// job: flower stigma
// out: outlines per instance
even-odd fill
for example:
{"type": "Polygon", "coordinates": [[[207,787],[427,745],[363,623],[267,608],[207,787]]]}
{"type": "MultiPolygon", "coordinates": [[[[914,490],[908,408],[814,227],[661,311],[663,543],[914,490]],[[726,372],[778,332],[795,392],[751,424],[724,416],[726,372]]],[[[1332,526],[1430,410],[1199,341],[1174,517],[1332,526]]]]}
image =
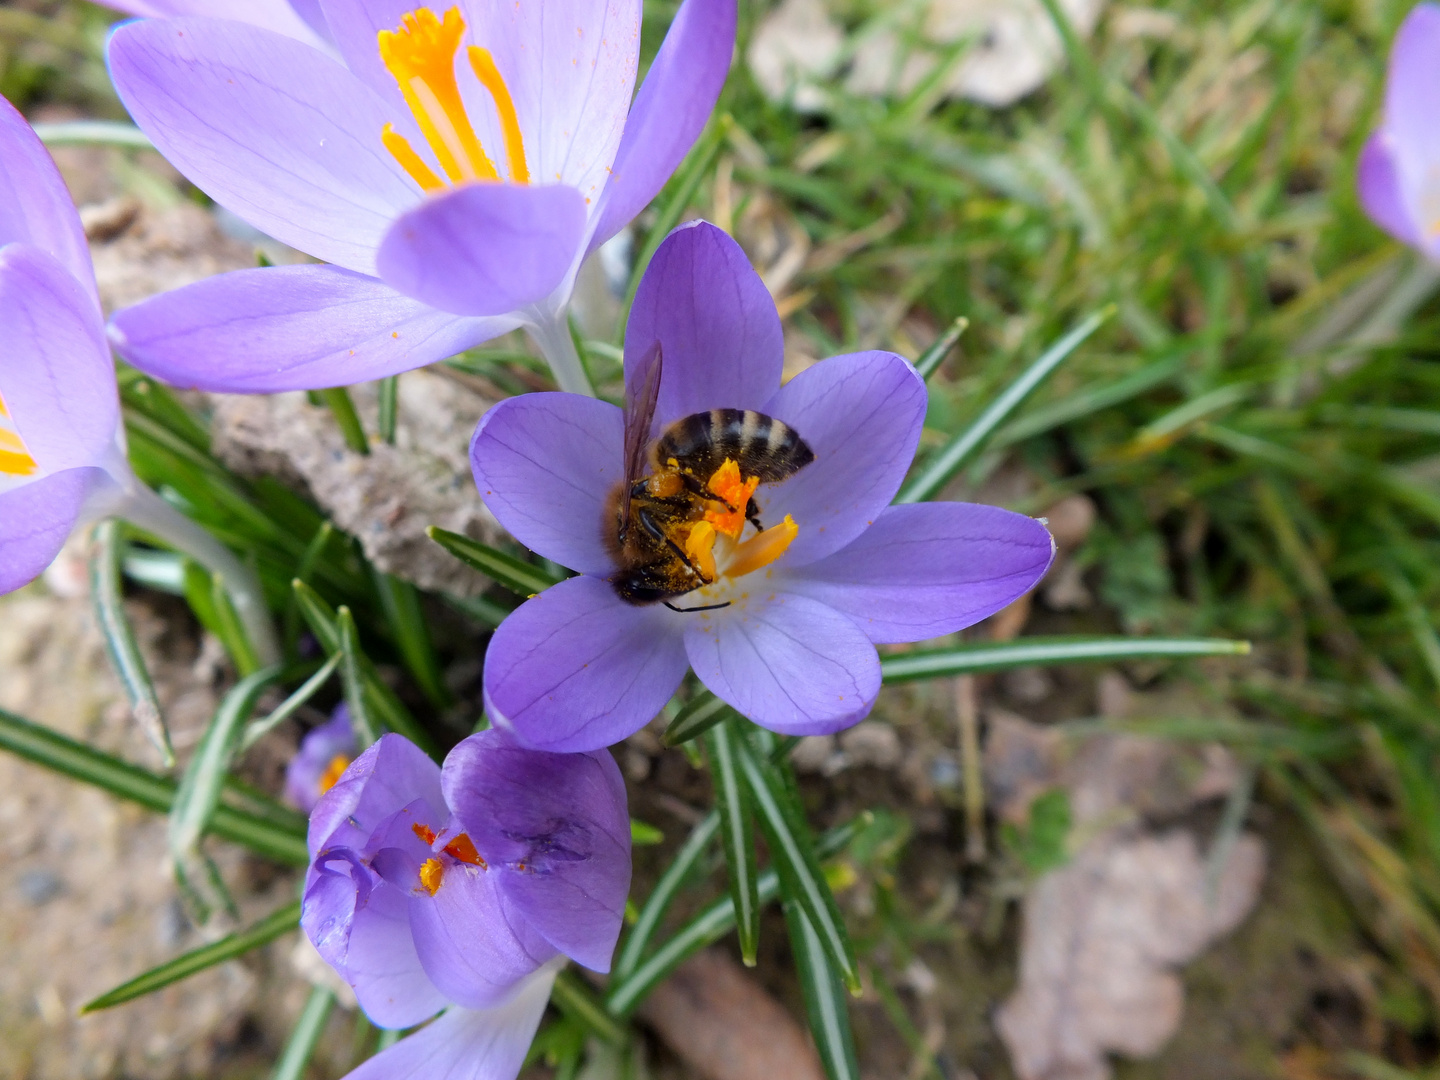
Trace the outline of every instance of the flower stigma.
{"type": "MultiPolygon", "coordinates": [[[[395,80],[420,129],[446,177],[454,184],[503,179],[481,143],[468,116],[456,75],[455,58],[467,27],[458,7],[451,7],[442,18],[425,6],[403,15],[399,28],[379,31],[377,37],[381,61],[395,80]]],[[[472,70],[495,104],[512,182],[524,184],[530,182],[522,135],[512,96],[488,49],[469,45],[467,54],[472,70]]],[[[448,186],[402,135],[387,123],[380,136],[386,148],[425,192],[438,191],[448,186]]]]}
{"type": "MultiPolygon", "coordinates": [[[[441,851],[456,861],[488,869],[488,863],[478,852],[467,834],[460,832],[441,851]]],[[[421,885],[433,896],[442,884],[446,864],[438,858],[430,858],[420,868],[421,885]]],[[[411,825],[412,830],[423,843],[434,846],[438,835],[424,823],[416,822],[411,825]]]]}
{"type": "Polygon", "coordinates": [[[21,477],[33,475],[38,469],[38,464],[28,450],[5,405],[3,398],[0,398],[0,475],[21,477]]]}

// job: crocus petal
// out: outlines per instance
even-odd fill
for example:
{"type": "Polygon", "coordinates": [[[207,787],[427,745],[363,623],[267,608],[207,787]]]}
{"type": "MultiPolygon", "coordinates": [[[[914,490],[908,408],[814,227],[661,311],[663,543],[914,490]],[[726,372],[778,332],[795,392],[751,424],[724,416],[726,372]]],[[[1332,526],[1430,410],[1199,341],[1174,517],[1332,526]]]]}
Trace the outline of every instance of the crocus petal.
{"type": "Polygon", "coordinates": [[[336,61],[291,38],[229,20],[190,19],[136,21],[122,26],[111,36],[109,51],[111,77],[127,110],[169,161],[206,193],[258,229],[303,252],[362,273],[373,273],[376,249],[395,216],[419,202],[422,193],[380,141],[383,125],[394,118],[383,100],[336,61]]]}
{"type": "Polygon", "coordinates": [[[347,1075],[346,1080],[514,1080],[523,1064],[548,1001],[560,963],[548,964],[528,977],[509,1000],[493,1008],[479,1011],[452,1007],[432,1023],[371,1058],[347,1075]]]}
{"type": "Polygon", "coordinates": [[[140,18],[166,18],[196,16],[234,19],[318,46],[324,39],[324,23],[315,0],[271,0],[243,0],[242,4],[234,0],[102,0],[104,5],[140,18]]]}
{"type": "Polygon", "coordinates": [[[438,811],[445,806],[440,785],[440,767],[407,739],[393,733],[382,736],[351,763],[339,782],[321,797],[310,817],[308,841],[312,858],[323,848],[339,845],[361,851],[384,820],[415,800],[422,799],[438,811]]]}
{"type": "Polygon", "coordinates": [[[411,932],[410,913],[412,898],[403,890],[382,881],[373,889],[365,905],[356,912],[351,930],[344,974],[356,993],[357,999],[369,1018],[380,1027],[405,1028],[419,1023],[446,1007],[447,1000],[426,974],[421,964],[411,932]]]}
{"type": "Polygon", "coordinates": [[[503,622],[490,641],[485,666],[486,707],[494,722],[510,730],[521,743],[532,748],[563,752],[597,750],[619,741],[645,725],[671,698],[686,670],[685,651],[673,620],[681,617],[659,605],[641,607],[622,602],[608,581],[581,575],[567,580],[529,600],[503,622]]]}
{"type": "Polygon", "coordinates": [[[1422,246],[1425,239],[1414,218],[1405,197],[1391,144],[1391,137],[1382,131],[1374,134],[1367,140],[1357,164],[1357,188],[1361,203],[1367,214],[1388,233],[1407,244],[1422,246]]]}
{"type": "Polygon", "coordinates": [[[461,315],[490,316],[505,314],[542,300],[554,290],[575,260],[585,226],[585,204],[575,189],[560,185],[534,186],[476,182],[433,197],[399,218],[384,238],[376,259],[380,278],[399,291],[442,310],[461,315]]]}
{"type": "Polygon", "coordinates": [[[559,564],[584,573],[606,575],[614,572],[615,562],[604,534],[608,500],[623,479],[622,449],[623,416],[615,406],[593,399],[566,393],[533,393],[501,401],[483,416],[473,437],[470,452],[473,474],[480,494],[488,509],[521,544],[559,564]]]}
{"type": "MultiPolygon", "coordinates": [[[[663,371],[656,411],[656,427],[691,414],[715,408],[761,408],[779,386],[783,362],[783,333],[774,302],[737,242],[708,222],[696,221],[675,229],[659,246],[639,286],[626,329],[626,355],[638,359],[658,340],[662,348],[663,371]]],[[[626,364],[627,379],[634,365],[626,364]]]]}
{"type": "Polygon", "coordinates": [[[650,68],[631,108],[605,193],[589,250],[593,250],[635,218],[655,197],[703,130],[722,88],[732,59],[736,30],[736,0],[684,0],[650,68]]]}
{"type": "Polygon", "coordinates": [[[503,1003],[513,994],[517,983],[554,957],[557,952],[520,926],[513,926],[498,890],[502,871],[453,862],[445,868],[441,882],[432,896],[422,889],[410,899],[410,921],[417,952],[426,973],[449,1000],[466,1008],[489,1008],[503,1003]]]}
{"type": "Polygon", "coordinates": [[[1398,30],[1391,50],[1384,109],[1384,126],[1394,137],[1400,156],[1400,168],[1407,181],[1418,184],[1429,166],[1440,161],[1440,135],[1435,126],[1436,107],[1440,100],[1440,65],[1435,62],[1440,53],[1440,4],[1420,3],[1413,8],[1398,30]]]}
{"type": "MultiPolygon", "coordinates": [[[[0,247],[17,242],[32,245],[52,256],[94,296],[95,287],[89,249],[69,192],[52,159],[29,125],[7,100],[0,96],[0,220],[0,247]]],[[[98,313],[99,307],[97,298],[93,302],[98,313]]]]}
{"type": "Polygon", "coordinates": [[[120,414],[114,372],[93,295],[56,259],[37,247],[16,243],[0,249],[0,324],[4,337],[4,359],[0,366],[0,395],[30,453],[44,473],[103,463],[111,458],[120,414]]]}
{"type": "Polygon", "coordinates": [[[357,743],[346,706],[342,703],[335,711],[330,720],[307,733],[286,769],[285,793],[288,800],[306,812],[312,809],[322,793],[319,784],[338,756],[348,761],[356,755],[357,743]]]}
{"type": "Polygon", "coordinates": [[[463,829],[490,864],[514,910],[556,948],[592,970],[606,971],[621,927],[630,880],[630,834],[624,782],[611,755],[605,750],[584,754],[559,754],[523,749],[507,733],[493,730],[468,737],[453,749],[445,762],[442,778],[446,799],[463,829]]]}
{"type": "Polygon", "coordinates": [[[114,314],[109,333],[115,349],[133,365],[174,385],[216,392],[270,393],[299,389],[317,389],[375,379],[439,361],[516,327],[517,320],[462,318],[439,311],[402,295],[375,278],[329,266],[301,265],[237,271],[212,277],[159,295],[114,314]]]}
{"type": "Polygon", "coordinates": [[[1055,546],[1045,527],[1035,519],[987,505],[956,503],[933,503],[885,508],[872,526],[839,552],[785,574],[783,589],[813,598],[849,616],[876,643],[917,641],[957,631],[993,614],[1032,588],[1049,568],[1055,546]]]}
{"type": "Polygon", "coordinates": [[[0,494],[0,596],[26,585],[41,573],[53,560],[90,503],[107,492],[118,493],[118,488],[107,472],[96,467],[82,467],[60,471],[0,494]]]}
{"type": "Polygon", "coordinates": [[[697,676],[715,694],[753,722],[785,735],[829,734],[855,724],[870,712],[880,687],[880,663],[874,645],[850,618],[806,596],[776,592],[762,598],[743,599],[723,611],[695,615],[685,632],[686,651],[697,676]]]}
{"type": "Polygon", "coordinates": [[[784,556],[787,567],[799,566],[839,550],[860,535],[892,501],[913,458],[923,424],[927,401],[924,382],[908,362],[892,353],[868,352],[834,357],[810,367],[780,389],[762,411],[791,425],[814,451],[815,460],[782,484],[762,486],[756,496],[763,520],[770,525],[788,513],[799,526],[799,534],[784,556]]]}

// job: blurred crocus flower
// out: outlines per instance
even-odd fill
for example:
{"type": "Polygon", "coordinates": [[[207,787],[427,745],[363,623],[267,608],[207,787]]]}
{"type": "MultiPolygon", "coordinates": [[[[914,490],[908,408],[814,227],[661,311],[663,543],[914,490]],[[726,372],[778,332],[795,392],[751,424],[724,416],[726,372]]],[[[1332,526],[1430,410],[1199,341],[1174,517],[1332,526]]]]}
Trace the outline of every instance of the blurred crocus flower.
{"type": "Polygon", "coordinates": [[[285,789],[287,800],[308,814],[325,793],[335,785],[356,756],[358,749],[357,738],[352,726],[347,706],[342,703],[334,709],[330,720],[313,729],[304,736],[295,755],[287,766],[285,789]]]}
{"type": "Polygon", "coordinates": [[[527,745],[554,750],[586,750],[615,743],[640,728],[664,706],[690,666],[711,691],[755,722],[781,734],[833,733],[867,716],[881,687],[877,643],[918,641],[958,630],[994,613],[1030,589],[1049,567],[1054,546],[1042,523],[990,506],[955,503],[890,506],[917,447],[927,403],[926,385],[907,360],[877,350],[825,359],[781,386],[783,338],[774,302],[736,243],[712,224],[696,222],[676,230],[661,244],[638,290],[625,337],[627,400],[634,401],[649,357],[663,357],[650,434],[699,413],[699,430],[712,430],[711,410],[753,410],[760,418],[735,417],[736,427],[763,433],[765,417],[782,422],[809,447],[814,459],[778,483],[740,475],[729,460],[710,477],[691,477],[707,508],[703,520],[671,528],[666,540],[683,574],[714,580],[670,602],[638,603],[620,596],[616,498],[625,475],[623,411],[611,404],[565,393],[532,393],[498,403],[481,420],[470,447],[474,474],[484,503],[519,542],[579,573],[527,601],[500,626],[486,652],[485,695],[490,716],[527,745]],[[751,499],[760,523],[745,533],[751,499]]]}
{"type": "Polygon", "coordinates": [[[608,752],[562,755],[521,749],[504,733],[492,730],[469,737],[452,750],[441,769],[404,737],[388,733],[361,754],[312,811],[309,834],[312,863],[307,875],[301,925],[319,952],[351,984],[366,1015],[380,1027],[405,1029],[445,1010],[440,1018],[365,1063],[351,1074],[352,1080],[396,1080],[400,1077],[513,1079],[522,1064],[558,971],[567,957],[596,971],[607,971],[619,932],[630,879],[630,836],[623,781],[608,752]]]}
{"type": "Polygon", "coordinates": [[[581,261],[649,204],[700,132],[722,87],[733,49],[736,0],[685,0],[632,107],[641,28],[641,0],[531,0],[523,5],[464,0],[445,10],[413,6],[413,1],[323,0],[323,10],[342,63],[293,39],[234,21],[196,18],[137,21],[117,29],[108,48],[112,78],[133,118],[171,162],[205,192],[262,232],[328,263],[238,271],[203,281],[119,312],[111,325],[115,346],[132,364],[178,385],[245,393],[313,389],[368,380],[432,363],[523,325],[536,337],[564,389],[589,391],[569,330],[565,311],[581,261]]]}
{"type": "Polygon", "coordinates": [[[328,30],[319,0],[99,0],[106,6],[133,16],[148,18],[199,16],[233,19],[270,30],[315,45],[328,41],[328,30]]]}
{"type": "Polygon", "coordinates": [[[1392,47],[1381,126],[1367,141],[1358,164],[1359,199],[1369,216],[1392,236],[1415,248],[1431,260],[1440,261],[1440,104],[1440,4],[1419,3],[1402,23],[1392,47]]]}

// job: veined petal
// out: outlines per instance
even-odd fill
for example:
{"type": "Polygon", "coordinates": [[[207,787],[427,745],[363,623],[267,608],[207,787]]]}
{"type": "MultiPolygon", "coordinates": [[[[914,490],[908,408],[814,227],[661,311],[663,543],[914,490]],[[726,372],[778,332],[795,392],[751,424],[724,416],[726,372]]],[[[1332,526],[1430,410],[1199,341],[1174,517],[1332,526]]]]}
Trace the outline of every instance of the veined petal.
{"type": "Polygon", "coordinates": [[[356,912],[351,930],[344,976],[356,992],[357,999],[369,1018],[378,1026],[388,1028],[410,1027],[434,1015],[446,1006],[447,1000],[426,974],[420,962],[412,934],[410,919],[411,898],[404,890],[382,881],[372,890],[366,903],[356,912]]]}
{"type": "Polygon", "coordinates": [[[787,567],[800,566],[837,551],[860,535],[891,502],[915,454],[927,405],[926,385],[910,364],[896,354],[875,351],[834,357],[810,367],[781,388],[761,410],[793,427],[815,454],[815,460],[783,483],[762,486],[755,499],[767,524],[791,514],[800,530],[783,559],[787,567]]]}
{"type": "Polygon", "coordinates": [[[622,446],[624,421],[620,410],[611,404],[571,393],[531,393],[499,402],[480,419],[469,450],[473,473],[482,500],[503,526],[522,544],[545,557],[584,574],[609,575],[617,566],[604,534],[608,500],[623,480],[622,446]]]}
{"type": "Polygon", "coordinates": [[[879,660],[874,645],[850,618],[817,601],[801,595],[752,589],[752,596],[739,599],[730,609],[692,615],[684,635],[686,651],[695,673],[710,690],[756,724],[786,735],[828,734],[851,726],[867,716],[878,694],[881,678],[879,660]]]}
{"type": "Polygon", "coordinates": [[[387,733],[369,747],[350,765],[338,783],[322,796],[311,815],[307,842],[313,859],[322,848],[342,846],[359,851],[364,850],[374,832],[392,815],[417,799],[424,800],[440,814],[445,806],[440,784],[440,767],[411,742],[399,735],[387,733]]]}
{"type": "Polygon", "coordinates": [[[709,222],[695,221],[678,227],[660,244],[639,286],[626,329],[627,380],[636,366],[632,361],[644,355],[657,340],[662,347],[663,371],[656,411],[656,429],[676,419],[713,408],[762,408],[779,387],[783,362],[783,336],[779,317],[771,296],[736,241],[709,222]]]}
{"type": "Polygon", "coordinates": [[[722,88],[731,63],[736,33],[736,0],[684,0],[635,98],[601,203],[598,221],[589,245],[591,252],[637,216],[663,187],[704,128],[722,88]]]}
{"type": "Polygon", "coordinates": [[[243,0],[242,4],[233,0],[100,0],[107,6],[134,16],[149,18],[165,18],[198,16],[233,19],[291,37],[317,47],[325,42],[324,21],[315,0],[255,0],[243,0]]]}
{"type": "Polygon", "coordinates": [[[71,197],[51,157],[22,115],[6,100],[0,96],[0,223],[0,248],[12,243],[25,243],[46,252],[87,288],[98,314],[99,307],[89,249],[71,197]]]}
{"type": "Polygon", "coordinates": [[[3,360],[0,364],[0,395],[21,438],[43,473],[90,465],[104,465],[112,456],[120,414],[114,371],[93,294],[56,259],[39,248],[19,243],[0,248],[0,332],[3,336],[3,360]]]}
{"type": "Polygon", "coordinates": [[[585,223],[585,203],[573,188],[561,185],[533,186],[498,183],[470,183],[431,197],[397,219],[382,241],[376,260],[379,277],[400,292],[444,311],[471,316],[504,315],[544,299],[555,289],[577,258],[585,223]]]}
{"type": "Polygon", "coordinates": [[[93,467],[80,467],[56,472],[0,494],[0,596],[30,583],[52,562],[91,501],[108,493],[118,494],[118,486],[104,469],[93,467]]]}
{"type": "Polygon", "coordinates": [[[619,741],[645,725],[671,698],[686,670],[685,652],[676,618],[684,618],[658,605],[642,607],[624,603],[606,580],[581,575],[564,581],[527,601],[501,624],[489,643],[485,669],[485,703],[492,720],[530,748],[567,752],[596,750],[619,741]]]}
{"type": "Polygon", "coordinates": [[[346,1080],[515,1080],[533,1040],[561,963],[557,962],[542,967],[522,982],[510,1000],[485,1011],[452,1007],[432,1023],[371,1058],[347,1075],[346,1080]]]}
{"type": "Polygon", "coordinates": [[[464,739],[446,758],[442,779],[446,798],[465,832],[488,862],[513,911],[557,949],[593,970],[606,971],[621,927],[630,880],[630,833],[624,782],[609,751],[562,755],[524,749],[507,733],[493,729],[464,739]]]}
{"type": "Polygon", "coordinates": [[[421,192],[380,141],[384,124],[395,119],[385,101],[333,59],[293,39],[230,20],[190,18],[124,24],[110,37],[109,56],[112,79],[130,114],[170,162],[206,193],[258,229],[295,248],[360,273],[373,273],[376,250],[394,217],[420,202],[421,192]]]}
{"type": "Polygon", "coordinates": [[[814,599],[850,617],[874,643],[918,641],[956,631],[991,615],[1028,591],[1045,575],[1055,550],[1047,529],[1035,519],[987,505],[956,503],[929,503],[886,508],[856,540],[830,556],[786,573],[782,588],[814,599]]]}
{"type": "Polygon", "coordinates": [[[114,314],[110,327],[111,344],[131,364],[176,386],[222,392],[265,393],[343,385],[379,378],[439,361],[516,327],[516,320],[467,318],[446,314],[401,294],[375,278],[329,266],[301,265],[236,271],[215,276],[157,296],[114,314]]]}

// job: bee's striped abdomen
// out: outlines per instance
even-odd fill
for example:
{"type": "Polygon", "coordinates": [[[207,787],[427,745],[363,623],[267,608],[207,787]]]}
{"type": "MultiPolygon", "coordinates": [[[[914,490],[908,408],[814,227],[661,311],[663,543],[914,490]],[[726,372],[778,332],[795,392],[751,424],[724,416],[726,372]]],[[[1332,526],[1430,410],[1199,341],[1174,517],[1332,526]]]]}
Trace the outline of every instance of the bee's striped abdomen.
{"type": "Polygon", "coordinates": [[[774,483],[785,479],[813,460],[814,454],[794,430],[782,422],[753,410],[714,409],[686,417],[670,425],[661,435],[655,447],[655,459],[661,463],[674,459],[684,468],[703,478],[708,478],[728,459],[734,460],[744,475],[758,477],[762,483],[774,483]]]}

